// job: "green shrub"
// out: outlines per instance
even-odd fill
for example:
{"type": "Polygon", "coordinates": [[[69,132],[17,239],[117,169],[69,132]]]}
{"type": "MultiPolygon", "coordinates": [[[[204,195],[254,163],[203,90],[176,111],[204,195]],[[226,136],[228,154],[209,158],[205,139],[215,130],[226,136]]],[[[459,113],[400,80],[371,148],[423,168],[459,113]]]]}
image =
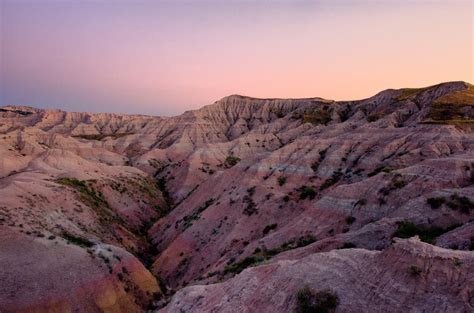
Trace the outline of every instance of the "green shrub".
{"type": "Polygon", "coordinates": [[[376,175],[380,173],[380,172],[389,173],[393,170],[392,169],[388,167],[384,166],[380,166],[378,167],[368,174],[366,175],[369,177],[375,176],[376,175]]]}
{"type": "Polygon", "coordinates": [[[299,238],[298,239],[297,243],[297,247],[302,247],[306,246],[315,242],[317,240],[311,235],[305,235],[307,236],[302,236],[299,238]]]}
{"type": "Polygon", "coordinates": [[[392,184],[394,189],[400,189],[406,186],[407,183],[405,181],[401,180],[397,180],[392,183],[394,184],[392,184]]]}
{"type": "Polygon", "coordinates": [[[333,171],[332,177],[326,180],[320,187],[320,189],[321,191],[328,188],[333,185],[337,183],[341,178],[343,174],[342,173],[340,169],[339,169],[334,172],[333,171]]]}
{"type": "Polygon", "coordinates": [[[316,192],[313,187],[307,186],[303,186],[299,188],[300,195],[300,199],[303,200],[307,198],[311,199],[311,200],[315,198],[316,194],[316,192]]]}
{"type": "Polygon", "coordinates": [[[63,232],[62,232],[61,236],[69,242],[79,246],[89,248],[95,245],[94,244],[94,243],[85,238],[79,237],[65,231],[63,232]]]}
{"type": "Polygon", "coordinates": [[[277,179],[279,186],[281,186],[285,184],[286,182],[286,177],[284,176],[279,176],[277,179]]]}
{"type": "Polygon", "coordinates": [[[298,313],[325,313],[334,312],[339,303],[339,299],[336,293],[330,290],[324,290],[316,292],[309,287],[305,286],[297,291],[296,298],[296,307],[295,312],[298,313]]]}
{"type": "Polygon", "coordinates": [[[166,179],[163,177],[159,178],[156,183],[157,187],[161,192],[165,201],[169,207],[171,207],[173,203],[171,196],[168,190],[167,191],[166,179]]]}
{"type": "Polygon", "coordinates": [[[420,275],[422,271],[419,267],[413,265],[409,267],[409,271],[410,275],[414,276],[418,276],[420,275]]]}
{"type": "Polygon", "coordinates": [[[398,229],[394,233],[392,237],[405,238],[410,238],[417,235],[420,237],[420,240],[431,244],[435,241],[437,237],[455,228],[460,227],[457,223],[447,228],[443,228],[435,226],[427,227],[420,227],[409,221],[405,221],[398,224],[398,229]]]}
{"type": "Polygon", "coordinates": [[[350,242],[345,242],[342,247],[338,248],[341,249],[347,249],[356,248],[356,245],[354,243],[350,242]]]}
{"type": "Polygon", "coordinates": [[[244,209],[243,214],[250,216],[257,212],[257,208],[256,204],[253,200],[252,196],[255,194],[256,188],[255,186],[254,186],[247,189],[247,196],[246,194],[243,198],[243,202],[248,204],[246,206],[244,209]]]}
{"type": "Polygon", "coordinates": [[[256,190],[256,186],[253,186],[247,189],[247,194],[248,192],[249,196],[253,196],[254,195],[256,190]]]}
{"type": "Polygon", "coordinates": [[[429,198],[428,197],[427,202],[431,207],[433,209],[437,209],[441,207],[446,201],[447,200],[443,197],[435,197],[433,198],[429,198]]]}
{"type": "Polygon", "coordinates": [[[346,224],[350,225],[354,223],[356,219],[355,217],[351,216],[347,216],[345,220],[346,222],[346,224]]]}
{"type": "Polygon", "coordinates": [[[243,259],[243,260],[233,264],[229,265],[224,268],[224,274],[230,273],[234,273],[237,274],[241,272],[248,267],[254,266],[260,262],[264,261],[264,257],[251,256],[243,259]]]}
{"type": "Polygon", "coordinates": [[[470,199],[470,198],[463,196],[459,196],[458,194],[454,194],[450,196],[450,200],[447,202],[447,206],[454,210],[460,210],[462,213],[469,214],[472,209],[474,208],[474,204],[470,199]]]}
{"type": "Polygon", "coordinates": [[[225,159],[224,164],[224,165],[227,169],[228,168],[235,166],[241,159],[238,157],[233,156],[229,156],[225,159]]]}
{"type": "Polygon", "coordinates": [[[268,226],[267,224],[263,230],[263,234],[265,234],[265,235],[269,233],[272,230],[276,229],[278,225],[276,224],[269,224],[268,226]]]}

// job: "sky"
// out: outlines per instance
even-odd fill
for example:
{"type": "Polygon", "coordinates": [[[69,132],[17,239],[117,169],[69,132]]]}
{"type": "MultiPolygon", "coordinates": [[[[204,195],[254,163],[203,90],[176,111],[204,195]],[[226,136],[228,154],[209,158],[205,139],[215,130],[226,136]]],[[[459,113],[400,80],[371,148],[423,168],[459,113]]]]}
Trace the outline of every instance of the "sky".
{"type": "Polygon", "coordinates": [[[62,0],[0,0],[0,105],[12,104],[64,109],[70,111],[111,112],[162,115],[176,115],[190,109],[195,109],[232,94],[266,98],[285,98],[320,97],[337,100],[363,99],[387,88],[420,87],[447,81],[461,80],[473,83],[473,45],[474,39],[473,0],[429,1],[425,0],[305,1],[216,1],[62,0]]]}

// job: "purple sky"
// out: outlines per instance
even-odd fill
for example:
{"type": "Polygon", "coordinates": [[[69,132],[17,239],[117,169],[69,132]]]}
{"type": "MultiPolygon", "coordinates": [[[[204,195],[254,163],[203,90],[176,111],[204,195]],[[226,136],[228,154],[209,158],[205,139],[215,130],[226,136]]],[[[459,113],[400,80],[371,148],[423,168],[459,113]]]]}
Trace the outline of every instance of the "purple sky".
{"type": "Polygon", "coordinates": [[[172,115],[203,106],[230,94],[241,94],[259,97],[303,97],[318,96],[339,100],[365,98],[385,88],[416,87],[454,80],[473,81],[473,2],[469,0],[423,1],[231,1],[114,1],[110,0],[82,1],[0,0],[0,105],[17,104],[59,108],[72,111],[115,112],[172,115]]]}

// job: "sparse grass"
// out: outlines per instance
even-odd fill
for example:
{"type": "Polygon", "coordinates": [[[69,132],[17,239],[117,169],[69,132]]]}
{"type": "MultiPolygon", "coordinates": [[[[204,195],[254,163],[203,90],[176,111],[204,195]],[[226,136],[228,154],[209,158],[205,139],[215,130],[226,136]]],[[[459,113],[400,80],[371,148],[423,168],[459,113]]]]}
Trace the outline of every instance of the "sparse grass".
{"type": "Polygon", "coordinates": [[[423,123],[440,124],[470,124],[474,123],[474,115],[472,109],[474,105],[474,86],[468,84],[466,89],[458,91],[454,91],[440,97],[434,101],[427,116],[427,120],[423,123]]]}
{"type": "Polygon", "coordinates": [[[401,90],[401,92],[395,99],[399,101],[406,100],[412,97],[416,96],[421,93],[433,87],[431,85],[430,87],[418,88],[405,88],[401,90]]]}
{"type": "Polygon", "coordinates": [[[334,312],[339,303],[339,299],[336,293],[328,289],[317,292],[307,286],[305,286],[297,291],[296,298],[296,302],[295,313],[327,313],[334,312]]]}
{"type": "Polygon", "coordinates": [[[314,125],[318,125],[320,124],[327,125],[331,120],[331,111],[327,109],[321,109],[313,112],[304,113],[303,116],[303,122],[306,123],[310,123],[314,125]]]}
{"type": "Polygon", "coordinates": [[[197,208],[190,214],[185,216],[181,219],[176,222],[175,226],[176,228],[182,223],[183,230],[184,230],[192,226],[194,222],[195,221],[199,220],[202,212],[203,212],[216,201],[212,198],[207,199],[202,205],[197,208]]]}
{"type": "Polygon", "coordinates": [[[86,204],[94,208],[97,208],[101,206],[108,206],[107,202],[103,197],[101,193],[97,193],[92,187],[92,185],[85,181],[79,180],[75,178],[63,177],[56,180],[57,183],[67,186],[71,187],[79,192],[81,196],[81,200],[86,204]]]}
{"type": "Polygon", "coordinates": [[[451,104],[458,105],[469,105],[473,106],[474,104],[474,85],[466,85],[466,89],[457,91],[454,91],[444,95],[438,98],[434,101],[434,104],[439,105],[451,104]]]}
{"type": "MultiPolygon", "coordinates": [[[[226,266],[222,272],[215,272],[210,275],[221,274],[225,275],[229,273],[237,274],[244,270],[245,268],[258,265],[270,259],[274,256],[285,251],[297,248],[306,246],[315,242],[317,240],[311,235],[306,235],[298,238],[299,239],[292,240],[281,245],[280,247],[272,249],[261,248],[257,247],[251,256],[247,257],[240,261],[235,263],[233,259],[230,260],[230,264],[226,266]]],[[[274,226],[270,225],[271,229],[274,226]]]]}

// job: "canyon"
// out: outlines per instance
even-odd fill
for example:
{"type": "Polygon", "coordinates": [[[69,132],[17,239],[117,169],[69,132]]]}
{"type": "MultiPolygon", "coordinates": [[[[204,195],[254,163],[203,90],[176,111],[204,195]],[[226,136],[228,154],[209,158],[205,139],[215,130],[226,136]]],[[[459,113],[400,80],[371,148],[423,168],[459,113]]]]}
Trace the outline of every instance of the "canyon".
{"type": "Polygon", "coordinates": [[[302,312],[303,299],[328,306],[319,312],[474,312],[474,86],[465,82],[450,82],[424,88],[388,89],[364,100],[336,101],[319,98],[295,99],[258,99],[233,94],[205,107],[172,117],[102,113],[81,113],[14,105],[0,107],[0,312],[302,312]],[[317,300],[323,293],[329,301],[317,300]]]}

